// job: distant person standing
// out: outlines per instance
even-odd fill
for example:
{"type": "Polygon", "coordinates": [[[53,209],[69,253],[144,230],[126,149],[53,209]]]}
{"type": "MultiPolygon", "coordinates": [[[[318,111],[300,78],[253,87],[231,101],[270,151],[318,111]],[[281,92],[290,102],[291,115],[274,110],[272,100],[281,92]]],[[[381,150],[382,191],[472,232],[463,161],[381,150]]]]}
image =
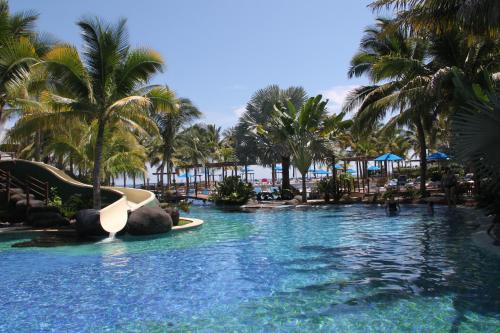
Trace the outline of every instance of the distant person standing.
{"type": "Polygon", "coordinates": [[[386,201],[385,206],[386,213],[389,215],[393,215],[397,214],[400,210],[400,208],[399,201],[396,201],[394,197],[390,196],[386,201]]]}
{"type": "Polygon", "coordinates": [[[454,207],[456,204],[456,193],[457,179],[455,175],[454,175],[449,167],[445,168],[444,173],[442,177],[442,185],[444,189],[446,199],[449,207],[454,207]]]}

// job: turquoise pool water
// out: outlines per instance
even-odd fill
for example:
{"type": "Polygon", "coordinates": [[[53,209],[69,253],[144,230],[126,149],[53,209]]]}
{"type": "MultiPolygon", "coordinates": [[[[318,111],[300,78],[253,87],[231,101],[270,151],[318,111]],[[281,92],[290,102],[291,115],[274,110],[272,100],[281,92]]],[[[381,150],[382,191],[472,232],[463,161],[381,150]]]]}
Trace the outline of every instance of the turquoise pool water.
{"type": "Polygon", "coordinates": [[[206,220],[200,229],[147,239],[141,238],[111,243],[44,249],[9,248],[14,240],[0,240],[0,332],[13,332],[286,332],[500,332],[500,259],[482,252],[472,244],[474,211],[437,208],[434,216],[428,216],[424,207],[403,206],[400,216],[387,217],[382,208],[351,206],[347,207],[248,212],[224,212],[211,208],[194,208],[191,215],[206,220]]]}

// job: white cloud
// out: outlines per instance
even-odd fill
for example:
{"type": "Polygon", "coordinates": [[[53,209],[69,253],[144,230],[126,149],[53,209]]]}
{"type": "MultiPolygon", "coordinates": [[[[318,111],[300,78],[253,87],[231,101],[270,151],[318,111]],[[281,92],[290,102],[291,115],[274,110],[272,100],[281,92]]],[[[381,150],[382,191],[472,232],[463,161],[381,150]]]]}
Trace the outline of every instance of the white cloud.
{"type": "Polygon", "coordinates": [[[355,85],[343,85],[341,86],[335,86],[326,90],[321,92],[321,93],[325,98],[329,99],[328,107],[330,111],[335,113],[340,111],[345,100],[349,92],[359,86],[355,85]]]}
{"type": "Polygon", "coordinates": [[[232,110],[232,113],[236,115],[237,117],[241,117],[246,110],[246,107],[245,106],[241,106],[237,108],[232,110]]]}

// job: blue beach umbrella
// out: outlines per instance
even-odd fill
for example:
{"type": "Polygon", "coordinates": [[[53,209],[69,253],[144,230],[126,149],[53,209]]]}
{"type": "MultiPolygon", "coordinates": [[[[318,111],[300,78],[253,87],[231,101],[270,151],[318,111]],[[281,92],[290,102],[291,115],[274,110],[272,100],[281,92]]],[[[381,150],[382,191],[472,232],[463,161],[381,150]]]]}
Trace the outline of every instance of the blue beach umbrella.
{"type": "Polygon", "coordinates": [[[375,157],[375,161],[399,161],[403,160],[403,158],[399,156],[392,153],[386,153],[382,155],[376,158],[375,157]]]}
{"type": "Polygon", "coordinates": [[[189,178],[193,177],[193,175],[188,173],[186,176],[186,173],[179,175],[178,177],[184,178],[188,177],[189,178]]]}
{"type": "Polygon", "coordinates": [[[377,166],[371,166],[366,170],[371,171],[377,171],[381,170],[381,168],[377,166]]]}
{"type": "Polygon", "coordinates": [[[276,166],[275,169],[277,171],[282,171],[283,170],[282,166],[276,166]]]}
{"type": "Polygon", "coordinates": [[[441,152],[437,152],[430,155],[429,155],[427,159],[431,161],[434,160],[438,160],[447,159],[450,157],[445,153],[441,152]]]}
{"type": "Polygon", "coordinates": [[[344,168],[340,165],[338,164],[336,164],[335,167],[335,169],[339,170],[344,168]]]}
{"type": "MultiPolygon", "coordinates": [[[[250,173],[250,172],[254,172],[254,169],[248,168],[247,167],[247,172],[250,173]]],[[[240,172],[243,172],[244,174],[245,170],[243,167],[241,170],[240,168],[240,172]]]]}
{"type": "Polygon", "coordinates": [[[352,169],[347,169],[346,172],[349,173],[353,174],[357,172],[356,171],[352,169]]]}
{"type": "Polygon", "coordinates": [[[327,175],[330,173],[324,170],[316,170],[314,173],[317,175],[327,175]]]}

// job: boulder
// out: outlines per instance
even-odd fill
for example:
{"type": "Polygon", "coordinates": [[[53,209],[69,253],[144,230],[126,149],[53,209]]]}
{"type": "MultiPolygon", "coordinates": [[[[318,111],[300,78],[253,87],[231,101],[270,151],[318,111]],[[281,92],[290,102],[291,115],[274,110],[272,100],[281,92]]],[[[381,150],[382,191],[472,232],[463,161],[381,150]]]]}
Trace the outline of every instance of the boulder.
{"type": "Polygon", "coordinates": [[[54,206],[44,206],[40,207],[34,207],[30,208],[30,213],[34,213],[47,212],[61,213],[61,212],[58,207],[54,206]]]}
{"type": "Polygon", "coordinates": [[[301,202],[301,200],[298,200],[294,198],[294,199],[287,201],[285,201],[285,204],[288,205],[299,205],[301,202]]]}
{"type": "Polygon", "coordinates": [[[94,209],[85,209],[77,212],[75,216],[76,222],[75,224],[77,232],[80,236],[106,236],[109,234],[102,227],[100,222],[100,218],[99,211],[94,209]]]}
{"type": "Polygon", "coordinates": [[[132,235],[146,235],[164,233],[169,232],[172,227],[172,219],[169,214],[159,207],[152,208],[148,207],[141,207],[131,213],[128,219],[126,228],[128,233],[132,235]]]}
{"type": "MultiPolygon", "coordinates": [[[[39,200],[32,199],[34,200],[30,200],[29,204],[31,205],[29,206],[35,208],[44,207],[46,202],[39,200]]],[[[21,209],[25,209],[27,206],[27,202],[24,198],[24,200],[20,200],[16,202],[16,208],[21,209]]]]}
{"type": "MultiPolygon", "coordinates": [[[[26,200],[27,197],[26,194],[22,193],[15,193],[17,194],[12,194],[10,198],[11,201],[16,202],[22,200],[26,200]]],[[[30,200],[34,200],[35,198],[36,197],[32,194],[29,195],[30,200]]]]}
{"type": "Polygon", "coordinates": [[[33,212],[31,210],[26,220],[26,223],[34,227],[39,228],[44,228],[57,227],[69,225],[69,221],[65,218],[58,212],[50,211],[43,211],[33,212]]]}
{"type": "Polygon", "coordinates": [[[20,188],[10,188],[10,193],[11,195],[18,194],[24,194],[24,190],[20,188]]]}
{"type": "Polygon", "coordinates": [[[179,223],[180,216],[179,211],[175,208],[171,207],[167,207],[163,210],[168,214],[169,214],[172,220],[172,222],[173,226],[177,226],[179,223]]]}

